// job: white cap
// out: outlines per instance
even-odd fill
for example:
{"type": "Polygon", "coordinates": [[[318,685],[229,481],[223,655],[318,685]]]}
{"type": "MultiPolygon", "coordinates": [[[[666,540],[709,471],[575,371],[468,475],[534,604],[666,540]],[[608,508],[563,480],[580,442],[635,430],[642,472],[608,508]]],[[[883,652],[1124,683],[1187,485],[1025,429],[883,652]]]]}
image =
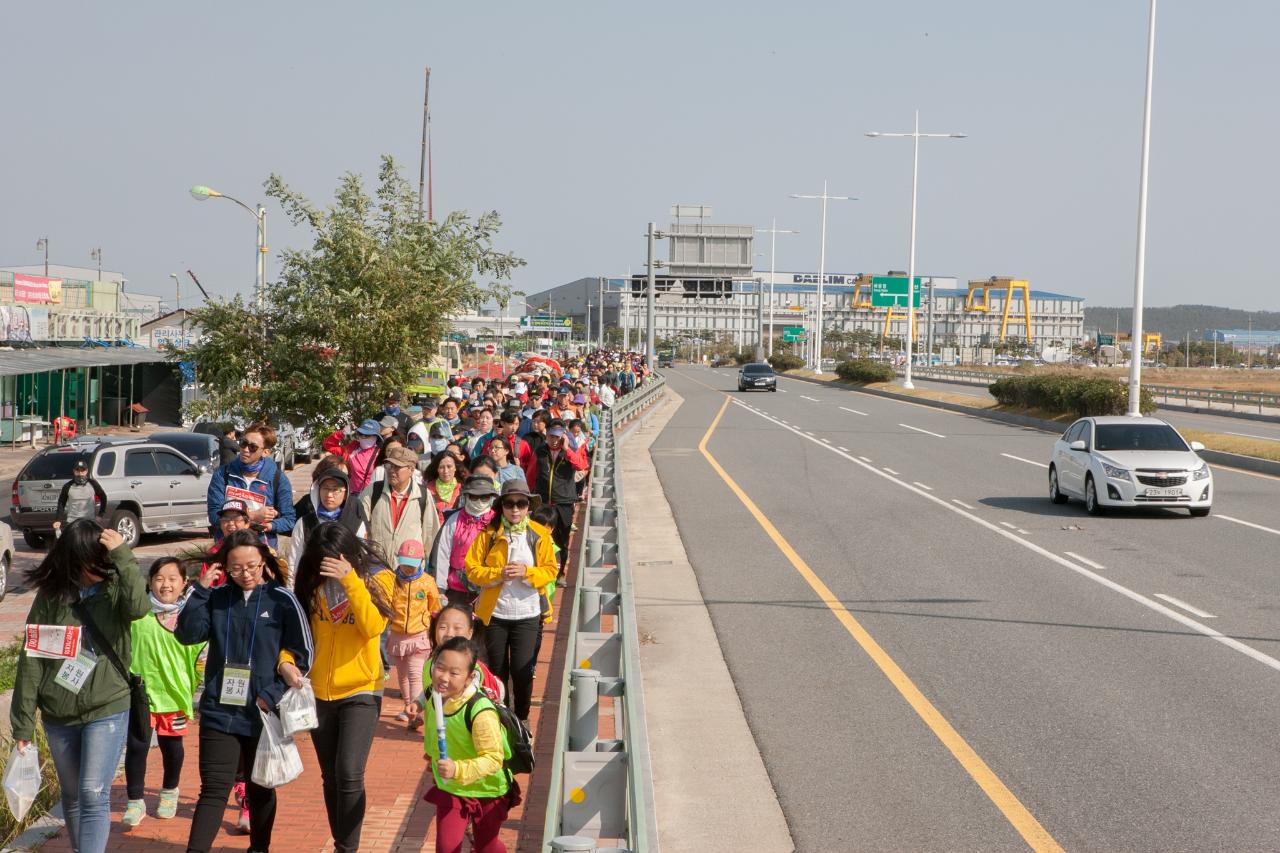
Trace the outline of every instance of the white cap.
{"type": "Polygon", "coordinates": [[[463,390],[458,386],[454,386],[449,391],[448,397],[457,400],[463,399],[463,390]]]}

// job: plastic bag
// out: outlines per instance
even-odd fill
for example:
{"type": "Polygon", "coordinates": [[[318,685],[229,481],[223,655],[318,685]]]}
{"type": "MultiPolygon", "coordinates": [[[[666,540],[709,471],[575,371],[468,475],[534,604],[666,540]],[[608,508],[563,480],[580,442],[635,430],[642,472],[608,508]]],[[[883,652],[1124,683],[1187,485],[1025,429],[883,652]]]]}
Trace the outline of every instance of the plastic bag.
{"type": "Polygon", "coordinates": [[[37,747],[32,742],[23,753],[16,746],[11,755],[3,777],[3,786],[9,809],[17,822],[21,821],[33,804],[40,790],[42,781],[37,747]]]}
{"type": "Polygon", "coordinates": [[[257,746],[251,778],[255,784],[268,788],[276,788],[294,780],[304,771],[299,752],[292,739],[284,735],[280,718],[260,709],[263,722],[263,727],[257,746]]]}
{"type": "Polygon", "coordinates": [[[278,703],[278,709],[284,735],[291,738],[295,734],[317,728],[318,722],[316,699],[309,679],[304,678],[300,688],[289,688],[278,703]]]}

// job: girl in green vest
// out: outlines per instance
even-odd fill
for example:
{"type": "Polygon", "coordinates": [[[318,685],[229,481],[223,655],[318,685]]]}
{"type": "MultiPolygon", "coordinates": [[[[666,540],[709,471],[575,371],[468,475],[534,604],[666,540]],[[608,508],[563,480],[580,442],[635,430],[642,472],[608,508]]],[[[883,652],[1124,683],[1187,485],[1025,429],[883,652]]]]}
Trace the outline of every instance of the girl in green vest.
{"type": "Polygon", "coordinates": [[[438,738],[439,721],[429,696],[424,739],[425,756],[431,765],[435,786],[424,798],[436,807],[436,853],[460,852],[468,822],[473,826],[472,850],[476,853],[506,853],[498,833],[510,810],[521,801],[519,786],[504,767],[504,760],[510,757],[510,746],[492,701],[474,685],[472,674],[478,655],[478,646],[466,637],[453,636],[437,647],[434,653],[431,671],[432,693],[441,696],[447,755],[441,755],[438,738]]]}
{"type": "MultiPolygon", "coordinates": [[[[147,687],[152,722],[163,765],[163,778],[155,817],[169,820],[175,816],[179,795],[178,787],[184,760],[183,737],[193,712],[192,700],[199,682],[195,663],[205,645],[185,646],[176,640],[173,630],[180,612],[187,599],[187,582],[178,559],[174,557],[160,557],[150,566],[148,583],[151,612],[131,624],[132,659],[131,671],[142,676],[147,687]]],[[[126,826],[135,826],[145,818],[144,783],[150,740],[135,740],[131,735],[127,742],[125,765],[128,802],[122,820],[126,826]]]]}

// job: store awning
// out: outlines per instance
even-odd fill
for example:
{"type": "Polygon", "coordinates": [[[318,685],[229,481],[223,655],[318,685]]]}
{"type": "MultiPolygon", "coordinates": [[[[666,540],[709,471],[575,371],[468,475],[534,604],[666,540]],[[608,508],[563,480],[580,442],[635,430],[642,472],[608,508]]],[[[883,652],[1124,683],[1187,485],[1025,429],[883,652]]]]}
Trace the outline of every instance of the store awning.
{"type": "Polygon", "coordinates": [[[167,361],[165,353],[148,348],[123,347],[119,348],[77,348],[45,347],[41,348],[10,350],[0,350],[0,376],[18,375],[77,368],[124,366],[152,363],[162,363],[167,361]]]}

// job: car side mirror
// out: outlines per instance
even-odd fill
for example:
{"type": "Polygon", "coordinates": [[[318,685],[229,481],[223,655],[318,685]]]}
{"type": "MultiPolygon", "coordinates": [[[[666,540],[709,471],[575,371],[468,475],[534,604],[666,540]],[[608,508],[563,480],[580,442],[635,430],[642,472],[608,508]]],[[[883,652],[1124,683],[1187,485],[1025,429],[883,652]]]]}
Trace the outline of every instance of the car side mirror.
{"type": "Polygon", "coordinates": [[[1075,440],[1069,444],[1069,449],[1075,451],[1086,451],[1088,448],[1087,443],[1083,440],[1075,440]]]}
{"type": "Polygon", "coordinates": [[[1201,442],[1195,441],[1190,442],[1190,447],[1192,451],[1197,452],[1205,450],[1205,445],[1201,442]]]}
{"type": "Polygon", "coordinates": [[[203,464],[198,464],[195,469],[194,476],[198,478],[208,473],[209,467],[203,464]]]}

